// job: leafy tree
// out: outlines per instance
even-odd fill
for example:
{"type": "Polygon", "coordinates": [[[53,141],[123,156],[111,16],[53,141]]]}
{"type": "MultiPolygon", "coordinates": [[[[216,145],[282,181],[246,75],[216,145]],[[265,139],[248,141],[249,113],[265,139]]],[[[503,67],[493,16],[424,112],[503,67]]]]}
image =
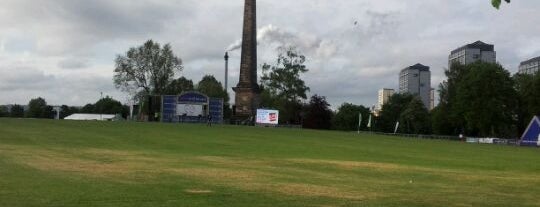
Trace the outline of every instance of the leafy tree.
{"type": "Polygon", "coordinates": [[[301,53],[292,47],[290,48],[280,48],[276,64],[272,65],[264,63],[262,67],[263,74],[261,78],[261,87],[262,91],[261,96],[261,106],[269,108],[274,108],[280,110],[280,121],[290,123],[299,123],[301,118],[302,103],[307,97],[306,93],[310,90],[301,78],[301,74],[308,72],[308,70],[304,64],[306,59],[301,53]]]}
{"type": "Polygon", "coordinates": [[[162,47],[157,43],[151,40],[149,40],[141,46],[129,49],[125,56],[118,55],[115,61],[116,65],[114,72],[114,83],[116,87],[133,94],[137,94],[137,96],[148,95],[163,95],[166,88],[171,82],[176,73],[182,71],[182,60],[178,57],[174,55],[170,45],[166,44],[162,47]]]}
{"type": "Polygon", "coordinates": [[[70,107],[66,105],[63,105],[61,106],[60,119],[64,119],[66,117],[76,113],[79,113],[79,109],[75,107],[70,107]]]}
{"type": "Polygon", "coordinates": [[[390,97],[389,101],[383,106],[381,111],[379,117],[377,117],[374,126],[373,126],[376,130],[388,133],[393,133],[394,131],[396,122],[400,121],[401,114],[405,109],[414,97],[413,95],[407,94],[395,94],[390,97]]]}
{"type": "Polygon", "coordinates": [[[33,118],[52,118],[52,107],[48,106],[47,103],[44,98],[38,97],[40,98],[33,99],[29,101],[28,107],[29,107],[27,112],[26,117],[33,118]]]}
{"type": "Polygon", "coordinates": [[[215,98],[223,98],[224,100],[224,118],[227,119],[231,117],[232,115],[232,110],[229,103],[230,99],[229,95],[225,89],[223,87],[222,83],[217,80],[214,76],[210,75],[205,75],[202,79],[196,86],[196,90],[210,97],[215,98]]]}
{"type": "Polygon", "coordinates": [[[431,112],[431,117],[432,129],[434,134],[443,135],[453,135],[457,133],[461,133],[454,127],[453,128],[453,123],[450,122],[450,120],[448,105],[444,104],[439,104],[438,106],[434,108],[431,112]]]}
{"type": "MultiPolygon", "coordinates": [[[[492,0],[492,4],[495,8],[499,9],[502,2],[501,0],[492,0]]],[[[504,0],[508,3],[509,3],[512,1],[510,0],[504,0]]]]}
{"type": "Polygon", "coordinates": [[[96,108],[95,105],[91,104],[87,104],[79,111],[82,113],[91,114],[95,113],[96,110],[94,109],[96,108]]]}
{"type": "Polygon", "coordinates": [[[440,103],[436,110],[432,111],[433,120],[432,124],[434,132],[438,134],[451,135],[456,135],[462,133],[465,127],[465,122],[463,113],[455,104],[457,101],[458,87],[464,79],[469,70],[468,67],[459,63],[453,63],[449,69],[445,70],[445,75],[447,76],[447,80],[440,84],[439,88],[440,96],[440,103]]]}
{"type": "Polygon", "coordinates": [[[120,114],[124,117],[126,117],[128,112],[122,103],[108,96],[106,97],[101,99],[97,101],[94,105],[94,113],[109,114],[120,114]]]}
{"type": "Polygon", "coordinates": [[[513,77],[515,84],[515,89],[517,92],[517,98],[518,102],[517,107],[517,128],[520,135],[523,131],[524,132],[530,121],[535,115],[540,115],[540,75],[536,74],[535,75],[525,74],[517,74],[513,77]]]}
{"type": "Polygon", "coordinates": [[[5,106],[0,106],[0,117],[8,117],[9,115],[8,108],[5,106]]]}
{"type": "Polygon", "coordinates": [[[184,92],[192,91],[194,90],[194,86],[193,81],[188,79],[184,77],[180,77],[180,78],[173,80],[166,88],[164,94],[171,95],[178,95],[183,93],[184,92]]]}
{"type": "Polygon", "coordinates": [[[463,116],[466,123],[467,133],[472,135],[487,136],[499,136],[508,137],[513,136],[512,129],[513,117],[517,103],[513,80],[511,78],[509,72],[504,69],[501,65],[489,63],[478,62],[473,64],[467,65],[467,69],[469,70],[458,87],[457,95],[456,108],[463,116]]]}
{"type": "Polygon", "coordinates": [[[304,64],[306,58],[294,48],[290,48],[284,49],[282,48],[278,57],[276,65],[272,66],[266,63],[264,63],[262,67],[263,75],[261,78],[261,82],[265,89],[268,90],[271,95],[292,102],[296,102],[307,98],[306,94],[310,89],[306,86],[304,81],[300,77],[301,74],[308,72],[308,70],[304,64]]]}
{"type": "Polygon", "coordinates": [[[305,107],[306,115],[303,124],[303,128],[318,129],[331,129],[331,122],[333,114],[329,107],[331,105],[326,101],[326,97],[322,96],[315,95],[311,97],[309,104],[305,107]]]}
{"type": "Polygon", "coordinates": [[[427,134],[431,133],[430,124],[430,116],[428,110],[420,99],[415,95],[409,102],[406,106],[401,113],[399,118],[401,126],[400,131],[405,133],[412,134],[427,134]]]}
{"type": "Polygon", "coordinates": [[[370,112],[369,108],[360,105],[356,105],[349,103],[344,103],[339,107],[338,111],[332,120],[332,125],[333,129],[341,130],[346,131],[352,131],[358,129],[359,119],[359,114],[362,113],[362,123],[361,130],[367,130],[367,125],[369,117],[370,112]]]}
{"type": "Polygon", "coordinates": [[[202,79],[196,86],[196,90],[210,97],[215,98],[223,98],[226,104],[229,102],[229,96],[228,94],[223,87],[223,86],[214,76],[210,75],[205,75],[202,79]]]}
{"type": "Polygon", "coordinates": [[[16,118],[20,118],[24,117],[25,113],[25,110],[23,106],[19,105],[16,104],[11,107],[10,116],[11,117],[16,118]]]}

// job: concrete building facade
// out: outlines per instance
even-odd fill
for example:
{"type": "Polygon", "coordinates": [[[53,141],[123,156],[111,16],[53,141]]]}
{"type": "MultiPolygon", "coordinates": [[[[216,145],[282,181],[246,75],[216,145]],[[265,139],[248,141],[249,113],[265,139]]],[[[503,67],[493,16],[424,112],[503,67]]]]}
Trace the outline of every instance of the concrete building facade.
{"type": "Polygon", "coordinates": [[[426,107],[426,108],[431,109],[431,94],[432,90],[431,83],[431,76],[430,67],[420,64],[415,64],[417,65],[410,66],[400,71],[399,86],[399,93],[408,93],[414,95],[418,95],[426,107]]]}
{"type": "Polygon", "coordinates": [[[453,50],[449,56],[449,67],[455,62],[465,65],[473,63],[479,61],[490,63],[496,63],[496,52],[494,49],[494,45],[488,44],[481,41],[476,42],[472,43],[453,50]]]}
{"type": "Polygon", "coordinates": [[[378,111],[381,111],[384,104],[386,104],[389,100],[392,95],[394,95],[395,91],[394,89],[385,89],[387,88],[379,90],[378,95],[378,103],[376,107],[377,112],[378,111]]]}
{"type": "Polygon", "coordinates": [[[536,74],[539,70],[540,72],[540,56],[535,58],[522,62],[519,67],[519,73],[524,74],[532,74],[530,75],[536,74]]]}

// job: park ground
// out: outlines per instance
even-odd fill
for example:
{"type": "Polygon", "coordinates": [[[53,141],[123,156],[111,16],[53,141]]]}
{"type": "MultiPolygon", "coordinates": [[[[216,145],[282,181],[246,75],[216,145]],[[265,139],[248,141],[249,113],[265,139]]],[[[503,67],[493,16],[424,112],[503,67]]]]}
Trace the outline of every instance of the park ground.
{"type": "Polygon", "coordinates": [[[536,148],[468,144],[459,142],[411,139],[342,132],[229,126],[215,126],[120,122],[89,122],[17,119],[0,119],[0,206],[210,206],[440,206],[540,206],[540,150],[536,148]]]}

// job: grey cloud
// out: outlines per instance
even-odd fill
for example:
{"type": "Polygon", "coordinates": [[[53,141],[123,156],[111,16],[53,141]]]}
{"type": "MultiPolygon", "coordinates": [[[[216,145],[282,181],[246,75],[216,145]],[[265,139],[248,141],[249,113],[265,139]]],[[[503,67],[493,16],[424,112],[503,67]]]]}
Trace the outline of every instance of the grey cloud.
{"type": "Polygon", "coordinates": [[[88,60],[84,59],[79,59],[74,57],[70,57],[60,61],[58,64],[58,67],[65,69],[82,69],[86,68],[90,66],[88,60]]]}
{"type": "MultiPolygon", "coordinates": [[[[315,0],[282,1],[260,0],[258,6],[259,24],[264,29],[259,47],[259,63],[276,61],[276,46],[289,44],[298,46],[307,57],[310,71],[304,78],[312,89],[311,93],[327,96],[334,107],[346,101],[370,106],[376,102],[377,90],[384,87],[397,87],[399,69],[419,62],[432,67],[434,88],[444,78],[443,71],[447,64],[447,57],[450,50],[473,41],[482,40],[496,45],[499,61],[513,72],[521,60],[540,55],[539,37],[540,27],[535,27],[539,15],[540,1],[516,1],[503,10],[495,10],[488,3],[481,1],[420,0],[416,1],[388,0],[375,1],[367,0],[339,1],[315,0]]],[[[228,46],[242,36],[242,1],[207,0],[203,1],[189,0],[164,1],[156,0],[130,1],[126,0],[110,1],[57,0],[45,1],[19,0],[3,0],[0,9],[0,65],[21,65],[34,70],[8,70],[17,76],[9,80],[0,76],[0,92],[10,98],[0,98],[0,104],[14,100],[27,100],[32,96],[44,94],[53,101],[64,100],[71,103],[82,104],[96,99],[100,90],[119,97],[123,95],[112,86],[113,57],[150,39],[163,43],[170,42],[176,54],[183,58],[186,68],[182,74],[196,82],[205,74],[214,74],[219,80],[223,80],[223,54],[228,46]],[[34,42],[32,52],[26,57],[7,50],[6,45],[9,40],[19,36],[24,37],[26,42],[34,42]]],[[[234,85],[238,78],[240,51],[230,53],[230,85],[234,85]]],[[[2,75],[8,69],[0,68],[2,75]]]]}

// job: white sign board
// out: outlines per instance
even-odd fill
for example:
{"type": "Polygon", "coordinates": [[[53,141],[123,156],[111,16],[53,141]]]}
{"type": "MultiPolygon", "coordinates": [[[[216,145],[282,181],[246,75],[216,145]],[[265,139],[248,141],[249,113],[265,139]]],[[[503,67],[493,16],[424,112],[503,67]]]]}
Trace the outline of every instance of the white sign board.
{"type": "Polygon", "coordinates": [[[179,104],[177,105],[177,109],[176,111],[178,116],[184,116],[182,115],[191,116],[196,116],[203,115],[203,106],[201,105],[183,104],[179,104]]]}
{"type": "Polygon", "coordinates": [[[256,124],[268,124],[277,125],[279,122],[279,111],[275,110],[258,109],[257,112],[256,124]]]}

